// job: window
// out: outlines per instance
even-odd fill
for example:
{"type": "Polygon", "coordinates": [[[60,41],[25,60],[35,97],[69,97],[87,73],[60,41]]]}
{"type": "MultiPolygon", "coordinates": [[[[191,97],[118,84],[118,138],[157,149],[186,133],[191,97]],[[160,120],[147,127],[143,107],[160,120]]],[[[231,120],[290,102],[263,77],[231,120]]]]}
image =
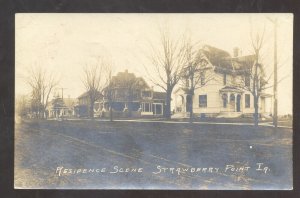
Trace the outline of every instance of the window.
{"type": "Polygon", "coordinates": [[[250,94],[245,94],[245,108],[250,108],[250,94]]]}
{"type": "Polygon", "coordinates": [[[207,107],[207,95],[199,95],[199,107],[207,107]]]}
{"type": "Polygon", "coordinates": [[[223,74],[223,85],[226,85],[227,79],[227,75],[225,74],[223,74]]]}
{"type": "Polygon", "coordinates": [[[235,96],[236,95],[232,94],[230,96],[230,103],[235,102],[235,96]]]}
{"type": "Polygon", "coordinates": [[[139,92],[136,90],[131,91],[134,92],[132,94],[132,98],[133,100],[139,98],[139,92]]]}
{"type": "Polygon", "coordinates": [[[144,110],[145,112],[149,112],[150,110],[150,104],[149,103],[145,103],[144,106],[145,106],[144,110]]]}
{"type": "Polygon", "coordinates": [[[201,71],[200,76],[201,85],[205,85],[205,75],[203,71],[202,73],[201,71]]]}
{"type": "Polygon", "coordinates": [[[142,93],[142,97],[151,97],[151,92],[149,91],[143,91],[142,93]]]}
{"type": "Polygon", "coordinates": [[[248,75],[246,76],[245,77],[245,85],[246,87],[250,87],[250,76],[248,75]]]}
{"type": "Polygon", "coordinates": [[[151,107],[150,103],[142,103],[142,111],[145,112],[151,112],[151,107]]]}

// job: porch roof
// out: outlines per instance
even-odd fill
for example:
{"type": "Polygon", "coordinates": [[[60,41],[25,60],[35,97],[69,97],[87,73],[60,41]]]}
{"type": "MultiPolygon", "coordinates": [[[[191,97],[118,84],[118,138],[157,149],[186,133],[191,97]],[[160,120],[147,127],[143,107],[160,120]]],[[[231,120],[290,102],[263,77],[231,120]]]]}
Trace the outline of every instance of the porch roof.
{"type": "Polygon", "coordinates": [[[260,96],[264,98],[274,97],[273,96],[272,94],[265,93],[261,93],[260,96]]]}
{"type": "Polygon", "coordinates": [[[239,89],[238,87],[230,86],[227,86],[223,87],[221,90],[220,88],[220,92],[230,92],[243,93],[243,90],[239,89]]]}

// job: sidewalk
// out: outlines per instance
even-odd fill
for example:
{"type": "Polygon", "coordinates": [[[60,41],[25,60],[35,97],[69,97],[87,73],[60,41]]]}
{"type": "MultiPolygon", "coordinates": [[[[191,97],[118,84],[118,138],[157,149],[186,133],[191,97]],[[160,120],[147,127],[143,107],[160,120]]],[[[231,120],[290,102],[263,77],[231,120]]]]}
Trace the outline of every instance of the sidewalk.
{"type": "MultiPolygon", "coordinates": [[[[138,119],[115,119],[112,121],[117,122],[136,122],[155,123],[164,123],[181,124],[185,124],[190,123],[187,119],[186,121],[173,119],[169,120],[165,120],[160,118],[156,118],[150,119],[149,118],[145,119],[140,118],[138,119]]],[[[207,121],[194,121],[191,123],[196,124],[215,125],[227,125],[246,126],[253,126],[253,123],[251,122],[225,122],[207,121]]],[[[103,122],[107,122],[111,120],[107,119],[105,119],[93,118],[95,119],[87,118],[66,118],[68,119],[63,119],[69,121],[84,120],[91,121],[91,120],[103,122]]],[[[259,126],[263,126],[274,127],[272,122],[269,121],[259,122],[259,126]]],[[[278,128],[284,128],[293,129],[293,127],[291,126],[278,125],[278,128]]],[[[63,121],[64,120],[58,119],[48,119],[51,120],[63,121]]],[[[281,121],[278,121],[279,125],[281,121]]]]}

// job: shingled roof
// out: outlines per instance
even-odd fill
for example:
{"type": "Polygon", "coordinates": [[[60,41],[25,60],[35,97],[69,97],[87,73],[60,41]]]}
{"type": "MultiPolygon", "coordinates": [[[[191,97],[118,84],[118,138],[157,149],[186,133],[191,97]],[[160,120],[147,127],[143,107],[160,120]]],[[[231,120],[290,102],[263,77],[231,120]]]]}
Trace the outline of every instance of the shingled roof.
{"type": "Polygon", "coordinates": [[[213,66],[216,66],[224,68],[231,68],[230,57],[231,57],[229,53],[226,51],[219,49],[218,48],[207,45],[205,45],[200,51],[206,56],[213,66]]]}
{"type": "Polygon", "coordinates": [[[145,81],[142,77],[137,77],[133,74],[135,73],[129,73],[128,70],[125,70],[125,72],[118,72],[118,74],[117,75],[112,77],[112,82],[111,86],[115,88],[120,88],[124,87],[125,88],[130,88],[127,86],[133,86],[137,88],[149,88],[148,84],[145,81]]]}
{"type": "Polygon", "coordinates": [[[255,55],[240,56],[236,57],[231,57],[231,56],[227,51],[214,47],[207,45],[205,45],[200,51],[210,62],[215,68],[215,71],[221,73],[225,73],[240,72],[248,69],[252,66],[255,61],[255,55]]]}
{"type": "MultiPolygon", "coordinates": [[[[78,98],[79,99],[87,97],[89,97],[89,91],[87,91],[85,92],[76,98],[78,98]]],[[[99,91],[99,95],[102,96],[104,95],[102,95],[99,91]]]]}

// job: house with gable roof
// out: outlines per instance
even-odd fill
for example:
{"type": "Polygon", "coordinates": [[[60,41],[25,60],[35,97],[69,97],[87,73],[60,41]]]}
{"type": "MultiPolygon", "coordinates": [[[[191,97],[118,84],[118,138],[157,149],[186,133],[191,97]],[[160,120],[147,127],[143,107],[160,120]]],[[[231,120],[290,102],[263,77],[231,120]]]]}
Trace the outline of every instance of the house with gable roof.
{"type": "Polygon", "coordinates": [[[100,111],[108,112],[110,104],[114,112],[128,112],[129,116],[137,116],[135,117],[144,116],[163,116],[166,96],[165,92],[154,91],[153,87],[150,87],[142,77],[136,77],[134,73],[131,73],[126,70],[124,72],[120,72],[115,76],[113,76],[110,85],[108,85],[104,91],[104,96],[103,100],[98,102],[100,103],[99,108],[100,111]],[[111,94],[111,102],[109,99],[109,94],[111,94]]]}
{"type": "MultiPolygon", "coordinates": [[[[254,101],[252,93],[241,87],[241,83],[244,83],[244,86],[251,86],[250,76],[245,73],[246,70],[252,67],[255,62],[255,55],[251,55],[243,56],[238,48],[234,48],[232,57],[227,51],[206,45],[200,50],[201,55],[207,62],[207,69],[203,78],[205,78],[205,75],[213,76],[213,78],[200,88],[195,90],[193,95],[189,94],[189,79],[186,79],[185,85],[175,90],[175,115],[172,117],[189,117],[189,107],[192,105],[194,116],[207,117],[238,117],[243,116],[252,117],[254,112],[254,101]],[[190,100],[192,96],[194,100],[190,100]]],[[[259,100],[259,112],[260,116],[264,115],[266,116],[271,114],[272,95],[265,93],[261,93],[259,100]]],[[[261,70],[260,72],[265,72],[261,70]]]]}
{"type": "MultiPolygon", "coordinates": [[[[113,76],[109,85],[104,89],[101,97],[95,102],[94,109],[94,117],[109,117],[109,111],[111,106],[114,116],[115,117],[144,117],[142,116],[158,117],[163,116],[164,112],[166,93],[164,92],[154,91],[153,87],[150,87],[142,77],[136,77],[136,75],[125,70],[124,72],[118,72],[117,75],[113,76]]],[[[88,93],[84,93],[78,97],[78,104],[76,107],[76,112],[77,116],[84,117],[88,116],[88,109],[89,102],[88,93]]]]}

